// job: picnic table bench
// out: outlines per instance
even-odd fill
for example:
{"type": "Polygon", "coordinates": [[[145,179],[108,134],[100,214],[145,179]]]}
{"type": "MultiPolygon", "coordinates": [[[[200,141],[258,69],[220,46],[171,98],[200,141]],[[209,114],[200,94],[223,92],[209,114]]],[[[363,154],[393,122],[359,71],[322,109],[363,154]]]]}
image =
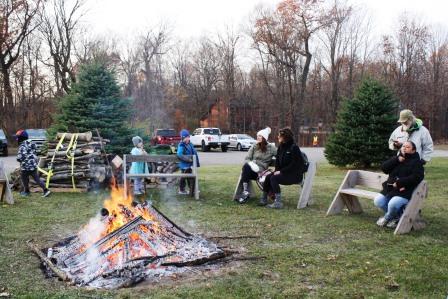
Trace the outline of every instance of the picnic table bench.
{"type": "Polygon", "coordinates": [[[189,178],[194,180],[194,193],[192,188],[190,188],[190,196],[194,195],[195,199],[199,199],[199,186],[197,168],[196,156],[194,155],[185,157],[191,157],[193,161],[192,169],[192,173],[160,173],[132,174],[127,173],[126,166],[128,162],[144,162],[149,163],[172,162],[180,162],[179,158],[175,155],[124,155],[123,160],[123,166],[124,191],[127,196],[127,180],[131,178],[189,178]]]}
{"type": "MultiPolygon", "coordinates": [[[[359,201],[359,197],[374,199],[379,193],[377,190],[382,190],[382,184],[389,177],[385,174],[359,170],[349,170],[346,175],[329,208],[326,215],[331,215],[340,214],[345,207],[351,213],[362,213],[363,210],[359,201]]],[[[423,204],[423,200],[427,197],[427,184],[424,179],[414,190],[411,198],[404,211],[394,232],[395,235],[408,233],[412,229],[417,230],[425,228],[425,223],[422,218],[420,212],[423,204]]]]}

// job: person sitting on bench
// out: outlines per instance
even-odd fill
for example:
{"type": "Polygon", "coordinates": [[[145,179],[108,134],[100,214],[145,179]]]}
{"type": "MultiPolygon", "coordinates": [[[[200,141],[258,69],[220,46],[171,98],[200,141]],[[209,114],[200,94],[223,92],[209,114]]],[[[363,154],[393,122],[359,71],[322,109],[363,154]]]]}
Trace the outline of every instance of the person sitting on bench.
{"type": "Polygon", "coordinates": [[[299,146],[294,143],[293,133],[290,128],[284,128],[279,131],[278,137],[279,145],[277,152],[275,163],[275,172],[267,176],[263,185],[263,193],[259,205],[266,206],[270,208],[281,209],[283,206],[281,195],[280,185],[289,185],[301,183],[305,169],[305,164],[299,146]],[[273,204],[267,205],[267,197],[270,192],[275,193],[275,200],[273,204]]]}
{"type": "Polygon", "coordinates": [[[246,157],[245,158],[245,162],[242,168],[241,179],[243,187],[243,191],[241,195],[235,200],[241,204],[242,204],[248,201],[250,194],[248,186],[250,180],[255,180],[258,178],[258,174],[262,172],[268,168],[273,158],[276,154],[277,150],[274,144],[268,143],[268,138],[271,131],[269,127],[264,128],[266,129],[260,130],[257,134],[257,140],[255,144],[251,146],[246,157]]]}
{"type": "Polygon", "coordinates": [[[385,215],[378,219],[377,225],[382,227],[385,226],[392,228],[396,227],[405,207],[411,198],[413,191],[424,178],[424,172],[423,163],[416,149],[416,145],[412,141],[407,141],[401,147],[399,155],[391,158],[383,163],[382,168],[383,172],[389,175],[388,179],[382,184],[383,188],[380,194],[374,200],[375,205],[385,212],[385,215]]]}

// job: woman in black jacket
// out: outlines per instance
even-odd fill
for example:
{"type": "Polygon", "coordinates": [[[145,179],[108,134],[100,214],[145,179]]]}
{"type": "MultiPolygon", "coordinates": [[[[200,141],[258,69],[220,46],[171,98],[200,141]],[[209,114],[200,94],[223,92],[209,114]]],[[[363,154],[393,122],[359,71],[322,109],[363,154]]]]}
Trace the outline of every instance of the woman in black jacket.
{"type": "Polygon", "coordinates": [[[267,207],[272,208],[279,209],[283,207],[281,196],[280,184],[285,185],[299,184],[302,181],[304,169],[304,161],[299,147],[294,142],[292,130],[288,128],[284,128],[279,131],[278,137],[279,145],[277,152],[275,166],[275,172],[266,177],[263,187],[263,193],[259,204],[263,206],[267,204],[267,195],[271,192],[275,194],[275,202],[267,207]]]}
{"type": "Polygon", "coordinates": [[[377,222],[378,226],[396,227],[400,218],[404,208],[412,197],[413,191],[424,178],[424,170],[422,161],[419,155],[416,151],[416,147],[413,142],[409,141],[402,145],[399,156],[395,156],[383,163],[382,168],[383,172],[389,175],[388,179],[383,184],[383,188],[380,194],[374,200],[374,204],[385,212],[384,216],[379,218],[377,222]]]}

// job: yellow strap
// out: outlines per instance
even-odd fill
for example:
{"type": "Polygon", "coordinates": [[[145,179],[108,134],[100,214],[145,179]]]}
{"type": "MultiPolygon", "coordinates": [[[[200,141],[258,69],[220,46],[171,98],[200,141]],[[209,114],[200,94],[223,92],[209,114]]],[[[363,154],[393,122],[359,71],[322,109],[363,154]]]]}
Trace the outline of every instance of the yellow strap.
{"type": "Polygon", "coordinates": [[[62,145],[66,135],[66,133],[63,133],[55,149],[54,153],[50,162],[48,165],[48,172],[46,172],[38,167],[38,170],[47,175],[46,182],[45,186],[46,186],[47,190],[49,188],[50,180],[53,175],[53,164],[56,154],[56,153],[62,145]]]}
{"type": "Polygon", "coordinates": [[[75,134],[75,137],[72,146],[71,155],[70,153],[71,161],[71,168],[72,184],[73,190],[76,190],[76,186],[74,176],[74,165],[75,157],[74,159],[75,153],[75,152],[77,144],[78,134],[75,134]]]}

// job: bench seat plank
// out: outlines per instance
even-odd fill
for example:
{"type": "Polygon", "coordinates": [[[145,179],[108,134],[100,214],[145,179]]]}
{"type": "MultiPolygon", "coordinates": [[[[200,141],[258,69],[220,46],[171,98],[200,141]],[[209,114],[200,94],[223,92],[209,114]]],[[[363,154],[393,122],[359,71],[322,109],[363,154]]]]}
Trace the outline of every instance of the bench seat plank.
{"type": "Polygon", "coordinates": [[[340,190],[340,193],[347,194],[351,195],[365,198],[369,198],[373,199],[380,193],[376,192],[353,188],[346,188],[340,190]]]}

